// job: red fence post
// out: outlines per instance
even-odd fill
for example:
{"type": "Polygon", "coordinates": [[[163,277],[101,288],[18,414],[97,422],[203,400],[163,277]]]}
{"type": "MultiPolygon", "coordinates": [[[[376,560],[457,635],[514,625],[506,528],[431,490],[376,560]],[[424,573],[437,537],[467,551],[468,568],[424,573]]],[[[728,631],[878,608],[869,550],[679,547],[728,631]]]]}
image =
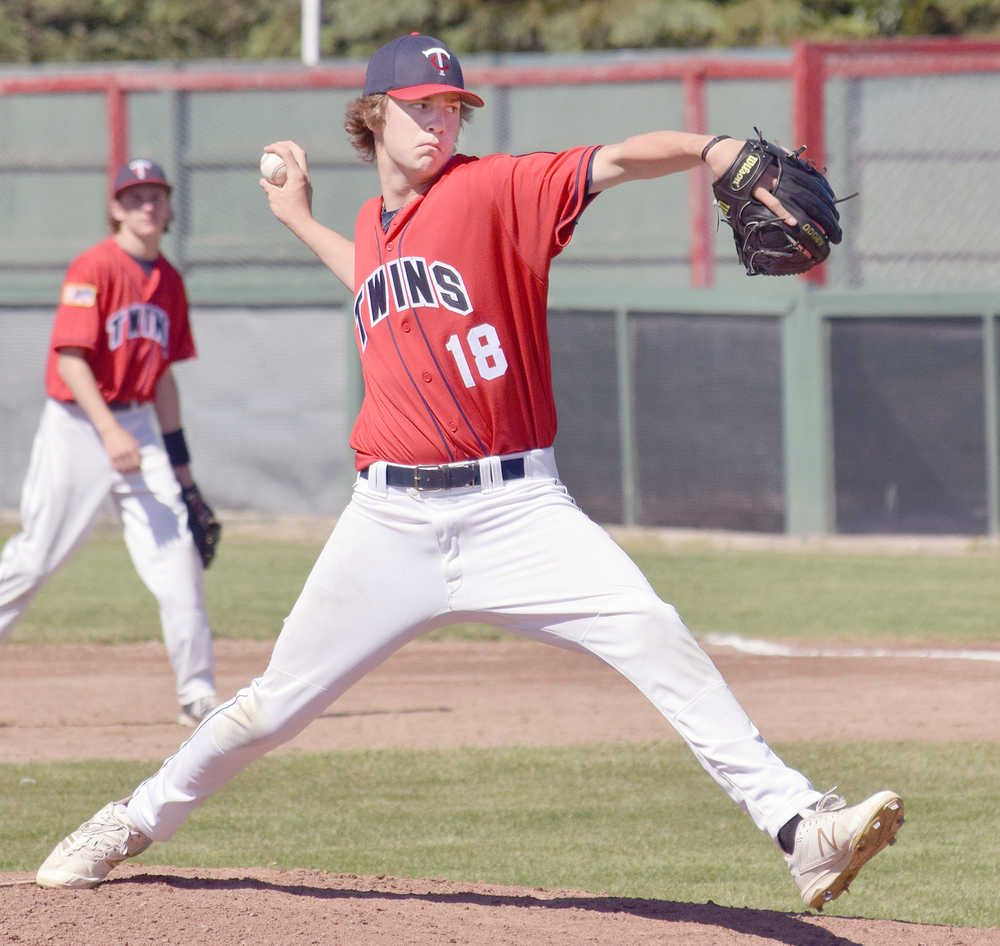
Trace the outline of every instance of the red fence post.
{"type": "MultiPolygon", "coordinates": [[[[826,50],[822,45],[802,42],[793,45],[792,91],[793,95],[794,147],[805,144],[807,148],[806,156],[819,168],[825,167],[825,70],[826,50]]],[[[827,281],[825,267],[821,264],[806,272],[801,278],[807,282],[823,286],[827,281]]]]}
{"type": "Polygon", "coordinates": [[[125,92],[114,75],[109,75],[106,90],[108,133],[108,185],[110,198],[115,173],[128,159],[128,134],[127,97],[125,92]]]}
{"type": "MultiPolygon", "coordinates": [[[[710,232],[711,203],[708,195],[710,185],[704,164],[688,176],[689,205],[691,217],[691,252],[690,256],[691,274],[691,285],[695,288],[705,288],[714,284],[714,252],[710,232]]],[[[700,68],[685,73],[683,79],[684,101],[684,122],[686,131],[702,134],[706,133],[705,72],[700,68]]]]}

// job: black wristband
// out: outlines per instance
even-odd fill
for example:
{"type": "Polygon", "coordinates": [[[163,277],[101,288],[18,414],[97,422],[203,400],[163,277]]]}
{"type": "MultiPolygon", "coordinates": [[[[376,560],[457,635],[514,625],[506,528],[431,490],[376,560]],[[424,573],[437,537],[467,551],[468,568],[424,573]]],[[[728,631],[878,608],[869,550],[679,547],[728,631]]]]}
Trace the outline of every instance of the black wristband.
{"type": "Polygon", "coordinates": [[[720,141],[729,139],[732,136],[724,135],[718,135],[711,139],[704,148],[701,153],[701,160],[704,161],[709,150],[720,141]]]}
{"type": "Polygon", "coordinates": [[[190,460],[190,456],[182,428],[178,428],[177,430],[163,434],[163,440],[170,462],[173,467],[183,466],[189,464],[190,460]]]}

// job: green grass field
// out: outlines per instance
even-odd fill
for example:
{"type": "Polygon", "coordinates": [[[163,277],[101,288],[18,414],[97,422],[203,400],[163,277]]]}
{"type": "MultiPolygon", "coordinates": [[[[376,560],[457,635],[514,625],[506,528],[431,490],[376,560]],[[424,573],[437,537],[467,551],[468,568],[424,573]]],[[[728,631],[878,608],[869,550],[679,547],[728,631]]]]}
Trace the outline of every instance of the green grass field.
{"type": "MultiPolygon", "coordinates": [[[[264,758],[198,811],[172,842],[155,846],[142,861],[183,866],[275,866],[590,890],[611,895],[797,911],[802,908],[779,855],[704,773],[683,746],[667,744],[458,751],[291,753],[264,758]]],[[[629,549],[663,596],[677,605],[695,632],[723,630],[782,640],[872,640],[969,644],[997,641],[1000,557],[993,554],[949,555],[717,550],[702,545],[668,549],[646,541],[629,549]]],[[[865,870],[873,878],[830,906],[827,913],[980,927],[1000,924],[996,839],[1000,834],[1000,744],[802,743],[775,746],[786,761],[853,799],[883,783],[905,795],[908,821],[899,843],[865,870]]],[[[117,533],[99,533],[47,587],[12,637],[21,643],[115,642],[159,639],[154,602],[137,580],[117,533]]],[[[55,841],[111,797],[119,797],[160,762],[93,762],[0,765],[0,870],[34,870],[55,841]]],[[[230,638],[273,639],[319,550],[319,542],[266,541],[230,534],[217,561],[205,575],[215,635],[230,638]]],[[[442,633],[482,635],[481,629],[466,627],[442,633]]]]}
{"type": "MultiPolygon", "coordinates": [[[[668,547],[651,540],[628,545],[628,550],[663,597],[677,606],[688,625],[697,633],[725,631],[756,637],[785,640],[937,642],[972,643],[1000,640],[1000,552],[953,554],[852,554],[830,551],[736,551],[713,548],[706,542],[668,547]]],[[[41,643],[99,642],[112,643],[159,639],[159,628],[155,602],[138,580],[118,531],[101,529],[66,567],[55,575],[9,638],[13,641],[41,643]]],[[[265,541],[239,533],[225,536],[223,550],[206,574],[206,596],[217,638],[267,640],[275,638],[323,544],[319,541],[265,541]]],[[[461,627],[443,633],[489,635],[486,629],[461,627]]]]}

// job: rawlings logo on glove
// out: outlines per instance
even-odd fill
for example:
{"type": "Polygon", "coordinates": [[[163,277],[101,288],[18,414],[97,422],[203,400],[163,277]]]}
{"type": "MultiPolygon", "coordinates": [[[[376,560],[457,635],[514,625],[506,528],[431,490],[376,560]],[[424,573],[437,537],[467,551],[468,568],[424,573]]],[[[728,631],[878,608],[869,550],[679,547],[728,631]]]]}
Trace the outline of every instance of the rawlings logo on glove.
{"type": "Polygon", "coordinates": [[[208,567],[213,559],[221,536],[221,525],[216,518],[213,509],[206,503],[196,485],[182,488],[182,498],[188,510],[188,524],[203,564],[204,569],[208,567]]]}
{"type": "Polygon", "coordinates": [[[790,153],[764,139],[756,128],[758,139],[746,141],[742,149],[730,166],[713,184],[713,192],[723,220],[732,228],[738,257],[748,274],[786,275],[805,272],[828,258],[831,244],[839,243],[842,237],[835,195],[825,176],[811,163],[800,158],[803,148],[790,153]],[[794,227],[788,224],[751,195],[758,185],[767,187],[796,220],[794,227]]]}

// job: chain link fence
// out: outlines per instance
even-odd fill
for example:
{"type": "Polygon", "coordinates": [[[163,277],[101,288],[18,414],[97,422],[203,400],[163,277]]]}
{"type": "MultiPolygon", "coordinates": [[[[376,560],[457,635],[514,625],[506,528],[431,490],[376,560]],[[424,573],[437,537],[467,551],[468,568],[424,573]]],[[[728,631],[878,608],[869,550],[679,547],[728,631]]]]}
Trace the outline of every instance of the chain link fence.
{"type": "MultiPolygon", "coordinates": [[[[154,63],[121,72],[82,66],[68,72],[0,70],[0,207],[7,223],[0,250],[0,508],[15,507],[41,402],[44,347],[63,271],[71,257],[104,235],[108,169],[127,154],[159,159],[175,183],[175,219],[164,248],[187,278],[201,357],[178,372],[201,483],[239,509],[334,515],[348,496],[352,465],[346,439],[360,392],[350,334],[350,295],[272,218],[256,185],[258,153],[271,141],[290,137],[308,144],[316,216],[349,234],[357,207],[378,185],[374,172],[352,154],[341,126],[344,107],[360,87],[363,63],[316,69],[260,64],[200,64],[166,72],[154,63]]],[[[798,68],[803,50],[619,54],[572,57],[469,57],[466,74],[490,103],[461,134],[463,151],[553,149],[667,127],[744,135],[758,122],[769,137],[793,147],[804,136],[841,195],[859,194],[841,205],[845,237],[824,269],[826,288],[836,291],[943,294],[1000,289],[1000,226],[978,192],[1000,172],[1000,42],[821,46],[812,71],[798,68]]],[[[748,279],[735,261],[730,233],[705,212],[708,180],[698,172],[625,187],[594,202],[553,269],[553,284],[566,288],[551,315],[554,380],[561,420],[556,448],[566,481],[589,515],[608,523],[781,532],[790,526],[789,365],[802,355],[786,338],[781,316],[804,286],[797,280],[748,279]],[[731,311],[684,310],[674,299],[694,284],[714,287],[731,311]]],[[[904,305],[890,315],[831,319],[824,328],[820,388],[829,423],[830,531],[991,533],[996,519],[996,379],[982,370],[996,365],[993,321],[909,317],[904,305]]]]}

